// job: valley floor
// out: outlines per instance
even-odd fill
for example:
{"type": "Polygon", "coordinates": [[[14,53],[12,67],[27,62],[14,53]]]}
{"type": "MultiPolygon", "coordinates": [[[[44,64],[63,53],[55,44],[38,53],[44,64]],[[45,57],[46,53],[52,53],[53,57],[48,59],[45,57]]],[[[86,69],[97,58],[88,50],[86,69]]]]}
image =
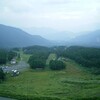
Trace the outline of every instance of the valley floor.
{"type": "MultiPolygon", "coordinates": [[[[0,85],[0,95],[3,96],[7,96],[9,95],[11,97],[18,98],[18,96],[26,96],[27,99],[29,96],[36,97],[53,97],[66,100],[72,100],[85,98],[94,98],[93,100],[97,99],[95,98],[99,98],[98,100],[100,99],[100,76],[96,76],[91,74],[86,70],[78,64],[71,60],[67,59],[66,64],[66,69],[61,71],[52,71],[47,69],[43,70],[32,70],[30,69],[27,71],[22,72],[19,76],[15,77],[8,77],[7,81],[6,81],[1,84],[0,85]]],[[[50,99],[44,99],[47,100],[52,100],[50,99]]],[[[89,100],[91,99],[87,99],[89,100]]]]}

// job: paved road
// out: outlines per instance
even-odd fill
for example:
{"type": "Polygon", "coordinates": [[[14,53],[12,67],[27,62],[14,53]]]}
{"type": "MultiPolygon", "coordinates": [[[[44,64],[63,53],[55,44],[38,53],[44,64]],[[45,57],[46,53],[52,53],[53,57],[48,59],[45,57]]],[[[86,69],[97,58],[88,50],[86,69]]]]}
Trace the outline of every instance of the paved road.
{"type": "Polygon", "coordinates": [[[16,65],[14,65],[10,67],[8,67],[8,71],[9,69],[10,71],[14,69],[21,71],[25,70],[30,67],[29,66],[25,61],[21,61],[16,65]]]}
{"type": "Polygon", "coordinates": [[[25,70],[29,68],[29,65],[24,61],[20,61],[18,64],[12,65],[8,67],[6,66],[3,67],[4,72],[11,72],[12,70],[16,70],[20,71],[20,72],[25,70]]]}

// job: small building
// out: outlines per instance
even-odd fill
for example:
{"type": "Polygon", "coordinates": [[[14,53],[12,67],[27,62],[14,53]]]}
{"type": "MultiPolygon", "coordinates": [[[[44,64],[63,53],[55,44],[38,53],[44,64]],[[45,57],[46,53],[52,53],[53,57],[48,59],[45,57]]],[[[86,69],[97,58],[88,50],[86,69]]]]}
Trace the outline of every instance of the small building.
{"type": "Polygon", "coordinates": [[[16,64],[16,59],[12,59],[11,62],[11,64],[16,64]]]}

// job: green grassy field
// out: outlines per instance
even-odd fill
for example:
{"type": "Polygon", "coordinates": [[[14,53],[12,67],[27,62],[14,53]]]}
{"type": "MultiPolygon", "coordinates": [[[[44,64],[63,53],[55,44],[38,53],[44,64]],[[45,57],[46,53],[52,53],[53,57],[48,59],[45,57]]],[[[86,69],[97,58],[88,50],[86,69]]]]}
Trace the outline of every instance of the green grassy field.
{"type": "Polygon", "coordinates": [[[30,54],[26,54],[22,52],[24,51],[20,50],[19,54],[20,53],[21,60],[22,60],[26,62],[28,62],[28,60],[31,55],[30,54]]]}
{"type": "MultiPolygon", "coordinates": [[[[26,97],[26,99],[25,98],[22,100],[32,100],[32,99],[28,99],[29,96],[36,97],[56,97],[62,100],[75,100],[85,98],[82,100],[99,100],[100,98],[100,76],[96,76],[91,74],[79,65],[73,61],[71,60],[67,60],[66,63],[66,69],[61,71],[42,70],[31,70],[31,69],[27,71],[23,72],[18,76],[16,77],[12,77],[8,76],[7,80],[1,84],[0,85],[0,95],[4,95],[4,96],[8,95],[13,97],[17,95],[27,96],[26,97]],[[87,98],[89,99],[86,99],[87,98]],[[99,99],[96,99],[97,98],[99,99]]],[[[48,59],[49,60],[56,57],[56,55],[52,54],[51,54],[48,59]]],[[[40,99],[43,100],[53,100],[51,99],[45,98],[47,99],[40,99]]],[[[33,99],[35,100],[37,100],[38,99],[33,99]]],[[[49,62],[48,60],[47,62],[49,62]]],[[[39,98],[38,100],[40,100],[39,98]]],[[[55,98],[54,100],[56,100],[55,98]]]]}

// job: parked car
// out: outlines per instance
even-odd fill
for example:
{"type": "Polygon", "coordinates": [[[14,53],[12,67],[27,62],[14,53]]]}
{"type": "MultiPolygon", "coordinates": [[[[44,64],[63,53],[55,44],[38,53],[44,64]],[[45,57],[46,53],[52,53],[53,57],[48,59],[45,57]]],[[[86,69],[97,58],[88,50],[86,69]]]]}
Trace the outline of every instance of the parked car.
{"type": "Polygon", "coordinates": [[[18,76],[19,75],[19,71],[17,70],[12,70],[12,71],[11,75],[14,76],[18,76]]]}

